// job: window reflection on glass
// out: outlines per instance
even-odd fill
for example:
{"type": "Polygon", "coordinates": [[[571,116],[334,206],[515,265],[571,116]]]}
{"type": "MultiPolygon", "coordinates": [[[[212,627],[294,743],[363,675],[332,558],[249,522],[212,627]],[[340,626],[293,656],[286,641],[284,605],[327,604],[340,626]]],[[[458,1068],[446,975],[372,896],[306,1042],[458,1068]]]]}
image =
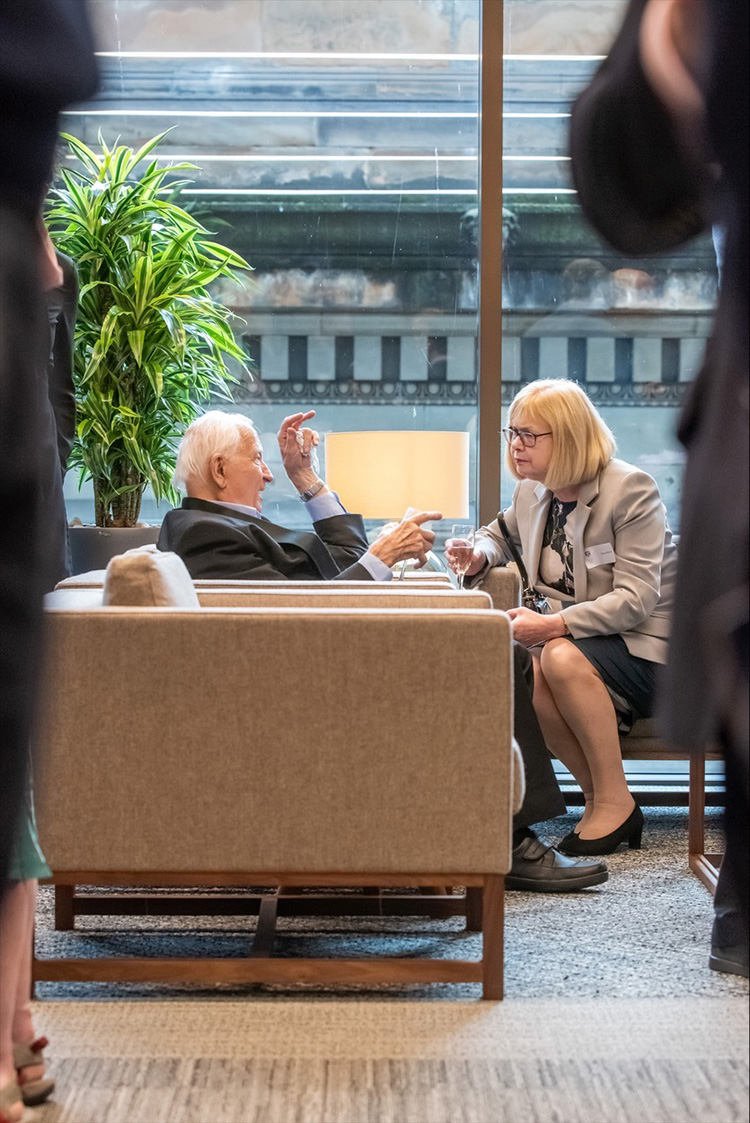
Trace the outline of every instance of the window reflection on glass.
{"type": "MultiPolygon", "coordinates": [[[[238,329],[256,373],[236,389],[235,406],[252,416],[269,451],[281,417],[304,406],[315,407],[320,430],[427,429],[470,431],[474,479],[476,415],[478,87],[479,0],[266,0],[144,0],[138,4],[101,0],[94,7],[104,83],[96,101],[67,114],[62,126],[96,148],[98,131],[131,144],[170,128],[164,158],[191,160],[201,168],[181,198],[224,243],[241,252],[256,269],[248,286],[216,292],[241,318],[238,329]]],[[[287,525],[306,525],[306,516],[278,465],[271,463],[277,481],[269,493],[263,514],[287,525]]],[[[87,517],[88,507],[68,481],[69,512],[87,517]]],[[[144,518],[158,520],[159,512],[145,500],[144,518]]]]}
{"type": "MultiPolygon", "coordinates": [[[[505,0],[504,121],[504,328],[503,355],[504,401],[510,402],[522,383],[541,377],[569,376],[583,383],[616,435],[620,456],[649,472],[657,481],[674,529],[678,529],[683,456],[674,433],[681,403],[700,362],[709,331],[717,288],[716,256],[708,234],[670,255],[626,261],[603,244],[588,226],[577,205],[569,171],[568,132],[570,106],[608,50],[624,14],[625,0],[588,0],[585,4],[555,0],[505,0]]],[[[503,502],[509,501],[514,482],[509,475],[503,482],[503,502]]]]}

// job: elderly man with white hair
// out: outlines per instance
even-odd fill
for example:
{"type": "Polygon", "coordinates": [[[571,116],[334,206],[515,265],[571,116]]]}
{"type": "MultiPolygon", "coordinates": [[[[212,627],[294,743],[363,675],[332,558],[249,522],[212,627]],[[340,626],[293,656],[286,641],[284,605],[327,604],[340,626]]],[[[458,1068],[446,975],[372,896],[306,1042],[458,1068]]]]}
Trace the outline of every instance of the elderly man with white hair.
{"type": "Polygon", "coordinates": [[[262,517],[263,490],[274,478],[265,462],[259,434],[247,416],[213,410],[196,419],[186,431],[178,450],[175,483],[187,493],[181,506],[165,515],[158,543],[160,549],[179,554],[193,578],[227,578],[261,580],[389,580],[394,564],[411,558],[423,563],[435,537],[422,524],[441,517],[439,512],[419,513],[379,536],[372,546],[368,544],[361,515],[348,513],[314,470],[312,453],[319,435],[304,425],[316,411],[299,412],[284,419],[277,436],[284,470],[299,494],[312,521],[312,531],[300,531],[280,526],[262,517]]]}

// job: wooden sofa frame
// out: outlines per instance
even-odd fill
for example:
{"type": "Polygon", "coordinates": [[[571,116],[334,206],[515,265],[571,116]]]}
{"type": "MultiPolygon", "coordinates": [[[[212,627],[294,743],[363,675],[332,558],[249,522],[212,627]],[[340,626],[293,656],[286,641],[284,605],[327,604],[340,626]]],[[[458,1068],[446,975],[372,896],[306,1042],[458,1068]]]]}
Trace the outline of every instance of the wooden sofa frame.
{"type": "MultiPolygon", "coordinates": [[[[243,895],[235,911],[259,917],[251,949],[245,958],[129,958],[121,956],[93,958],[33,958],[33,981],[72,981],[248,984],[252,983],[344,985],[369,984],[482,983],[482,999],[503,999],[504,915],[504,875],[475,873],[347,874],[283,872],[257,874],[191,873],[180,876],[168,871],[150,871],[147,875],[134,871],[77,870],[54,874],[55,889],[70,889],[78,885],[148,886],[231,887],[267,885],[270,891],[267,895],[243,895]],[[278,915],[352,915],[356,910],[373,915],[367,896],[360,911],[337,895],[321,902],[329,907],[316,910],[309,895],[279,896],[278,885],[342,888],[353,884],[371,887],[377,891],[386,888],[444,889],[447,884],[460,883],[466,887],[466,895],[455,895],[453,915],[467,910],[467,929],[482,932],[482,956],[480,960],[390,958],[284,959],[272,957],[278,915]]],[[[193,892],[173,911],[180,914],[217,912],[193,892]]],[[[447,915],[442,896],[423,896],[419,915],[430,915],[443,918],[447,915]]],[[[394,904],[383,915],[411,915],[415,910],[406,896],[393,898],[394,904]]],[[[78,912],[103,912],[103,908],[81,909],[85,897],[78,899],[78,912]]],[[[119,897],[115,912],[124,913],[127,898],[119,897]]],[[[142,916],[144,910],[138,907],[132,911],[142,916]]]]}

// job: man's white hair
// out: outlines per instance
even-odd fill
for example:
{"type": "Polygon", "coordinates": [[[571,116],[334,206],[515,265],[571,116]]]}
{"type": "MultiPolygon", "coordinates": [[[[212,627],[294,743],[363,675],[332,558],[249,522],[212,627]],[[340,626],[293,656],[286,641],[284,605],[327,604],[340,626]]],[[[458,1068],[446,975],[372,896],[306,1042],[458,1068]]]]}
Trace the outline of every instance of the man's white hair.
{"type": "Polygon", "coordinates": [[[245,434],[249,434],[254,440],[258,440],[258,434],[251,420],[243,414],[212,410],[195,419],[187,429],[180,443],[173,480],[176,487],[186,492],[190,480],[200,480],[207,485],[210,481],[209,466],[212,457],[218,455],[229,457],[236,453],[245,434]]]}

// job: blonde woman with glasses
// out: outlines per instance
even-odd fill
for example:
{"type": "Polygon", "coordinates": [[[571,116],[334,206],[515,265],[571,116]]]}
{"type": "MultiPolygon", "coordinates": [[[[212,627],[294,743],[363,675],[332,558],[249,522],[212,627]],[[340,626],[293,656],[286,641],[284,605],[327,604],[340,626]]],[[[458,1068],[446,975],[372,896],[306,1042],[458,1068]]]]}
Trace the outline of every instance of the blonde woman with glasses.
{"type": "MultiPolygon", "coordinates": [[[[640,848],[643,815],[626,784],[618,736],[637,718],[652,716],[659,667],[666,662],[676,550],[656,482],[641,469],[615,458],[615,438],[581,386],[564,378],[530,382],[511,403],[505,436],[508,468],[518,481],[510,507],[504,513],[505,529],[527,572],[529,585],[538,593],[559,603],[559,611],[543,615],[525,606],[511,610],[514,637],[535,655],[534,705],[549,749],[565,764],[585,794],[585,812],[574,829],[558,847],[569,855],[602,855],[614,852],[622,842],[640,848]]],[[[466,585],[478,583],[490,567],[513,561],[513,552],[498,520],[478,532],[466,585]]]]}

